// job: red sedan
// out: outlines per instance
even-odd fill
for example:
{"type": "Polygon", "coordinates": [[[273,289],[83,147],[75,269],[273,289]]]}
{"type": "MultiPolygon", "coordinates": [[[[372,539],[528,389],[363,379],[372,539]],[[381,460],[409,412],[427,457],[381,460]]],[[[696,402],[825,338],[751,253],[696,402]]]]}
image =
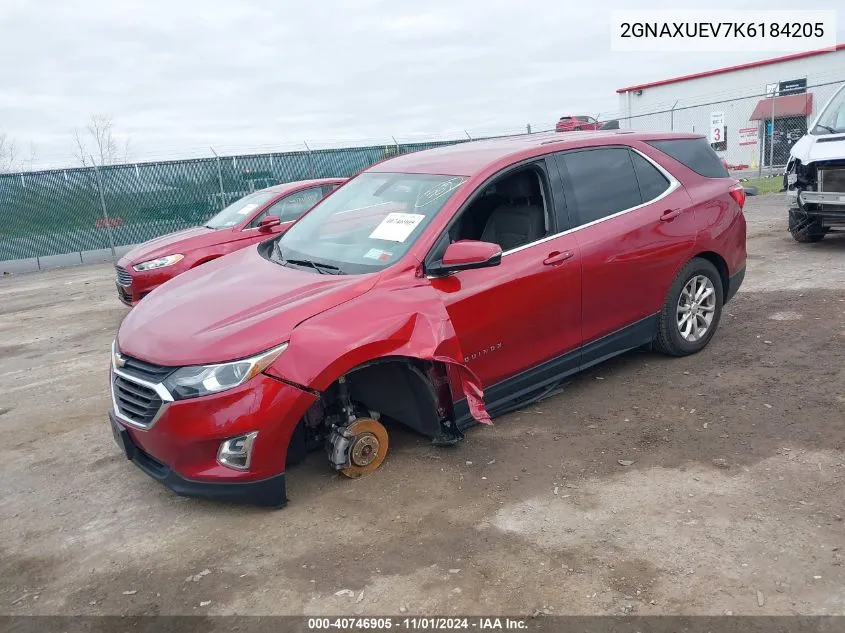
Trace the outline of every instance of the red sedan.
{"type": "Polygon", "coordinates": [[[341,178],[328,178],[285,183],[254,192],[234,202],[212,218],[204,226],[191,228],[153,239],[136,247],[118,260],[116,268],[118,297],[126,304],[132,306],[158,286],[189,269],[283,232],[306,211],[346,180],[341,178]]]}
{"type": "Polygon", "coordinates": [[[316,206],[282,236],[183,274],[147,298],[123,320],[113,347],[111,427],[121,449],[139,468],[177,493],[279,506],[286,502],[285,471],[313,448],[326,448],[330,467],[352,478],[374,471],[388,454],[389,428],[403,424],[439,445],[458,443],[467,427],[521,407],[547,394],[570,375],[628,350],[646,346],[675,357],[700,352],[716,334],[724,304],[734,296],[744,279],[746,252],[745,194],[701,135],[614,131],[571,136],[552,133],[479,141],[403,155],[372,166],[316,206]]]}
{"type": "Polygon", "coordinates": [[[602,124],[593,117],[585,115],[578,115],[576,116],[563,116],[556,124],[555,131],[559,132],[570,131],[588,131],[600,129],[602,124]]]}

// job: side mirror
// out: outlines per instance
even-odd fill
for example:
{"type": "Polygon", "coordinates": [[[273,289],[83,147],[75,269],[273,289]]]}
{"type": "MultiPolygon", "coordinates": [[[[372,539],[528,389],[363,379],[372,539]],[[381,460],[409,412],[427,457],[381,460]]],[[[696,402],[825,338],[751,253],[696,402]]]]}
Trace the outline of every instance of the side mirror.
{"type": "Polygon", "coordinates": [[[268,231],[272,228],[281,224],[281,221],[279,217],[271,215],[266,215],[260,222],[258,226],[260,231],[268,231]]]}
{"type": "Polygon", "coordinates": [[[492,267],[501,264],[502,251],[500,246],[493,243],[471,240],[462,240],[449,245],[446,249],[441,262],[435,266],[429,268],[428,273],[440,276],[463,270],[492,267]]]}

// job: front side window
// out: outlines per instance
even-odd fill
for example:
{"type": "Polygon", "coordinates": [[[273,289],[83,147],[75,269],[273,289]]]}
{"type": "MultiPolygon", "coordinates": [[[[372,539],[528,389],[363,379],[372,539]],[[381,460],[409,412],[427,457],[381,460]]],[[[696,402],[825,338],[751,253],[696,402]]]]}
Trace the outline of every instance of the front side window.
{"type": "Polygon", "coordinates": [[[813,134],[824,134],[841,133],[845,132],[845,86],[839,90],[839,91],[822,113],[812,131],[813,134]]]}
{"type": "Polygon", "coordinates": [[[435,250],[433,260],[439,260],[449,243],[464,240],[478,240],[497,244],[506,252],[538,241],[548,234],[550,226],[548,210],[546,204],[548,197],[545,174],[538,163],[513,171],[487,185],[473,201],[456,217],[447,233],[447,239],[442,239],[435,250]]]}
{"type": "Polygon", "coordinates": [[[571,183],[571,191],[567,190],[566,195],[572,197],[577,211],[579,225],[587,224],[641,204],[642,200],[632,161],[628,150],[624,148],[603,148],[568,152],[557,155],[557,160],[562,161],[571,183]]]}
{"type": "Polygon", "coordinates": [[[240,199],[225,208],[207,222],[206,227],[214,229],[218,229],[229,228],[239,224],[247,219],[250,214],[268,202],[277,194],[270,192],[255,192],[240,199]]]}
{"type": "Polygon", "coordinates": [[[364,173],[342,187],[315,207],[279,239],[272,258],[280,263],[312,268],[322,272],[354,274],[378,271],[398,261],[416,241],[431,221],[467,178],[461,176],[391,173],[364,173]]]}
{"type": "Polygon", "coordinates": [[[266,215],[272,215],[278,217],[281,222],[290,222],[296,220],[304,213],[322,199],[324,196],[322,187],[316,187],[307,189],[288,195],[277,202],[253,221],[252,225],[257,226],[261,219],[266,215]]]}

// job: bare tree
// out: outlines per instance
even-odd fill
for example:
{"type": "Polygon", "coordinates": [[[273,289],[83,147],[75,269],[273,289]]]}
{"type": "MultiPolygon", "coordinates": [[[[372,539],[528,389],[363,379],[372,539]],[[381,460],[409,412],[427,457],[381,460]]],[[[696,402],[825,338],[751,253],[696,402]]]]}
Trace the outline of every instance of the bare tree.
{"type": "Polygon", "coordinates": [[[17,149],[16,142],[5,134],[0,134],[0,173],[4,173],[14,171],[17,164],[17,149]]]}
{"type": "Polygon", "coordinates": [[[37,148],[35,143],[30,143],[29,148],[28,156],[26,159],[21,161],[21,169],[25,171],[33,171],[35,163],[38,159],[38,155],[37,148]]]}
{"type": "Polygon", "coordinates": [[[128,162],[130,140],[129,136],[121,137],[114,133],[114,125],[112,119],[104,115],[95,114],[82,132],[78,128],[74,130],[74,155],[81,166],[90,166],[93,162],[99,165],[108,165],[123,162],[128,162]]]}

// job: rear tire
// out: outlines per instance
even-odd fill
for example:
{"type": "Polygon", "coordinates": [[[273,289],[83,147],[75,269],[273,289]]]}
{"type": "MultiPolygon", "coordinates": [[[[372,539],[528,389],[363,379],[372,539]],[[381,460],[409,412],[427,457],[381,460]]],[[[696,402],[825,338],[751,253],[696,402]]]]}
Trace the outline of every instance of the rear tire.
{"type": "Polygon", "coordinates": [[[662,353],[673,356],[683,356],[699,352],[709,343],[718,327],[721,317],[724,295],[722,280],[717,268],[709,261],[701,258],[693,258],[677,275],[670,288],[659,316],[658,331],[654,341],[655,348],[662,353]]]}
{"type": "Polygon", "coordinates": [[[799,211],[789,210],[789,230],[794,240],[800,243],[813,243],[821,241],[824,237],[827,231],[819,221],[799,211]]]}

